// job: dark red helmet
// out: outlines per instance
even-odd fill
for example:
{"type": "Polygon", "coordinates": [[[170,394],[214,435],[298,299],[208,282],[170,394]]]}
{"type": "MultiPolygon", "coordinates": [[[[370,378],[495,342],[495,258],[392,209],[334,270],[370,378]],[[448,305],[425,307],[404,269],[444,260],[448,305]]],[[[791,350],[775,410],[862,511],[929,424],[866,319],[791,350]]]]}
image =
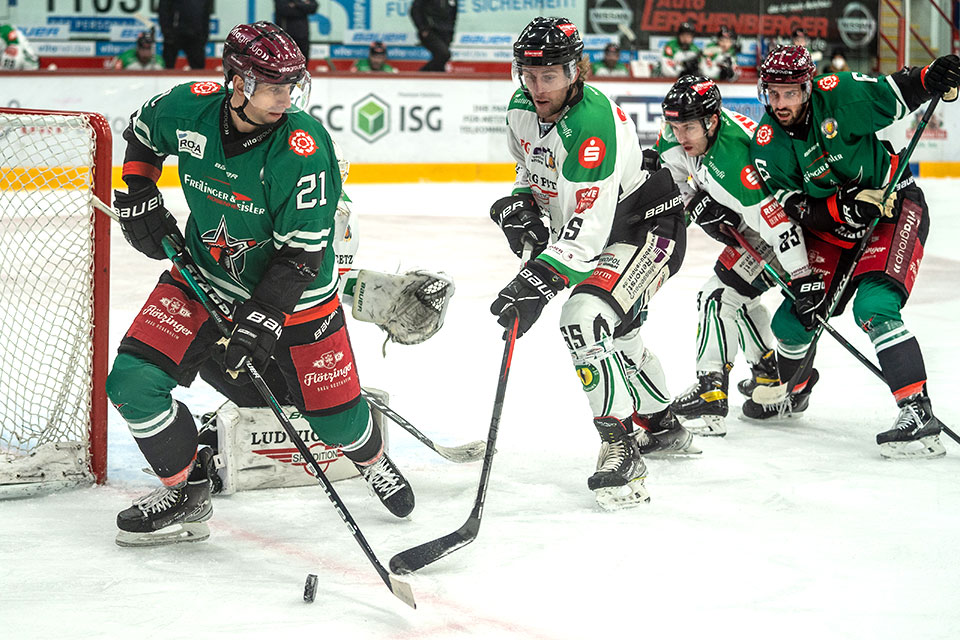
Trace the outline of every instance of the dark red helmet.
{"type": "Polygon", "coordinates": [[[794,84],[801,85],[806,99],[812,94],[812,80],[816,73],[816,66],[806,48],[799,45],[780,45],[769,53],[760,66],[758,73],[758,96],[762,104],[768,105],[767,91],[770,84],[794,84]]]}
{"type": "Polygon", "coordinates": [[[251,79],[257,82],[276,84],[299,83],[306,74],[306,60],[296,43],[288,34],[275,24],[263,21],[250,24],[241,24],[232,29],[225,40],[223,54],[223,71],[228,84],[234,74],[240,75],[246,82],[251,79]]]}

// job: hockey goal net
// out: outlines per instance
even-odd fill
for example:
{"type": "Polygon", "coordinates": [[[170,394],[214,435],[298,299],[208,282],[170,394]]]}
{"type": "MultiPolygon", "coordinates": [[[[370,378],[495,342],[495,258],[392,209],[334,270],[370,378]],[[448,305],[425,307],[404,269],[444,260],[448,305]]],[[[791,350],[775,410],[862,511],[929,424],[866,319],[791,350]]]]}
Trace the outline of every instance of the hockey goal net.
{"type": "Polygon", "coordinates": [[[0,108],[0,498],[21,496],[77,484],[105,481],[106,471],[106,392],[109,244],[109,219],[94,212],[95,197],[109,204],[112,138],[108,122],[100,114],[0,108]]]}

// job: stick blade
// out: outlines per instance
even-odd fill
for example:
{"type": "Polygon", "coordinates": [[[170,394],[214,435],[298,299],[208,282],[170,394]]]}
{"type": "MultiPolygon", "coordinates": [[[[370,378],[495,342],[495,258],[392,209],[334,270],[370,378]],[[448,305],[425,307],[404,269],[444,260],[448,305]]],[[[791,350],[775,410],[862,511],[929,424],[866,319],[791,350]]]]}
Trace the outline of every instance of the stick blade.
{"type": "Polygon", "coordinates": [[[772,386],[760,385],[755,388],[752,393],[752,400],[757,403],[763,405],[772,405],[779,404],[785,401],[788,395],[789,383],[780,384],[772,386]]]}
{"type": "Polygon", "coordinates": [[[462,527],[461,529],[437,539],[424,543],[401,552],[392,557],[389,563],[390,570],[395,574],[402,575],[414,572],[472,542],[476,537],[476,533],[465,532],[462,527]]]}
{"type": "Polygon", "coordinates": [[[397,579],[393,576],[387,575],[388,585],[395,596],[413,609],[417,608],[411,587],[406,583],[397,579]]]}
{"type": "Polygon", "coordinates": [[[480,440],[454,447],[444,447],[439,445],[435,445],[437,453],[448,460],[457,463],[463,463],[477,461],[484,457],[486,450],[486,443],[480,440]]]}

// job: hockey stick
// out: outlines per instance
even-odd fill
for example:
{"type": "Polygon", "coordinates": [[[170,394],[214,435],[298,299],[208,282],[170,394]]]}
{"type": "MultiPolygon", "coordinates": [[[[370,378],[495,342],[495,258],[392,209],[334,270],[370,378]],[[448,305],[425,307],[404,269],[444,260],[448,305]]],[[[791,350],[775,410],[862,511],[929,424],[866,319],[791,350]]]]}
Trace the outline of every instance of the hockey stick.
{"type": "MultiPolygon", "coordinates": [[[[734,227],[728,226],[727,230],[738,242],[747,253],[762,266],[765,271],[793,302],[795,300],[795,295],[773,267],[767,262],[763,258],[742,234],[734,227]]],[[[839,342],[842,346],[862,363],[875,375],[885,383],[887,383],[882,371],[831,326],[828,321],[819,315],[814,316],[820,326],[839,342]]]]}
{"type": "MultiPolygon", "coordinates": [[[[785,402],[790,392],[800,382],[799,378],[808,367],[813,357],[816,344],[824,329],[824,324],[819,324],[809,345],[807,351],[794,375],[787,382],[774,386],[756,386],[751,397],[755,403],[767,406],[774,405],[785,402]]],[[[898,165],[892,178],[886,187],[881,202],[885,202],[897,185],[921,136],[941,98],[939,94],[932,98],[921,119],[907,147],[898,157],[898,165]]],[[[855,258],[839,281],[827,312],[824,317],[828,318],[832,317],[870,241],[873,231],[880,218],[875,218],[868,226],[865,233],[858,246],[855,258]]]]}
{"type": "MultiPolygon", "coordinates": [[[[405,583],[395,579],[380,563],[350,513],[313,455],[281,408],[278,402],[266,383],[249,358],[243,363],[255,387],[269,406],[282,427],[305,461],[311,466],[321,486],[337,512],[383,580],[394,595],[406,604],[415,609],[416,605],[411,588],[405,583]]],[[[176,248],[173,241],[168,237],[163,239],[163,248],[168,257],[179,270],[214,322],[224,339],[229,339],[232,333],[229,326],[212,305],[200,284],[202,277],[183,247],[176,248]]]]}
{"type": "Polygon", "coordinates": [[[399,575],[414,572],[470,543],[477,538],[495,450],[495,446],[514,346],[518,329],[519,313],[514,318],[506,339],[500,371],[479,485],[473,508],[466,522],[457,531],[398,553],[389,562],[390,570],[399,575]]]}
{"type": "MultiPolygon", "coordinates": [[[[765,261],[759,253],[737,229],[731,226],[728,230],[747,253],[759,263],[791,300],[795,300],[795,296],[776,271],[769,263],[765,261]]],[[[886,385],[887,381],[882,371],[850,343],[821,316],[817,314],[816,319],[818,323],[848,351],[862,363],[877,377],[886,385]]],[[[942,430],[954,441],[960,444],[960,437],[940,420],[942,430]]]]}
{"type": "MultiPolygon", "coordinates": [[[[274,395],[251,361],[246,359],[245,367],[254,385],[268,405],[303,458],[312,467],[318,481],[337,512],[381,578],[395,596],[415,610],[416,605],[412,591],[409,585],[391,576],[379,561],[351,515],[313,455],[281,408],[274,395]]],[[[198,298],[224,339],[229,339],[232,332],[226,321],[216,309],[228,307],[211,288],[183,246],[178,248],[176,240],[167,235],[162,242],[164,251],[198,298]]],[[[119,220],[119,216],[107,204],[95,199],[94,206],[115,220],[119,220]]]]}
{"type": "Polygon", "coordinates": [[[407,431],[421,442],[444,458],[453,462],[460,463],[476,461],[484,456],[485,448],[485,443],[479,440],[455,447],[446,447],[436,444],[404,418],[375,396],[362,389],[361,393],[371,405],[407,431]]]}

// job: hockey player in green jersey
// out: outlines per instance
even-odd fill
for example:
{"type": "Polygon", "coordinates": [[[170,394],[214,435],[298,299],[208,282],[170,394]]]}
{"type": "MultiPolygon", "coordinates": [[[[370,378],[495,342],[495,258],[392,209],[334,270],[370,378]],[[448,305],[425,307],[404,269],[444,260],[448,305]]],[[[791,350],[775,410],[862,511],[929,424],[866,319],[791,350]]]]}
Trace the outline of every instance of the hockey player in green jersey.
{"type": "Polygon", "coordinates": [[[530,329],[548,301],[570,286],[574,289],[561,311],[561,330],[590,405],[602,443],[596,471],[587,482],[602,507],[614,509],[650,500],[643,483],[646,471],[642,453],[696,453],[691,436],[668,410],[669,398],[660,362],[644,345],[639,333],[649,299],[680,266],[686,248],[681,195],[665,170],[652,174],[645,170],[634,123],[616,104],[582,80],[590,65],[582,55],[583,45],[576,27],[565,18],[539,18],[528,24],[515,43],[513,72],[520,85],[507,108],[508,146],[518,166],[512,195],[497,200],[491,208],[491,218],[500,225],[514,254],[521,257],[525,243],[533,246],[533,256],[498,296],[490,310],[507,327],[519,316],[518,337],[530,329]]]}
{"type": "Polygon", "coordinates": [[[161,70],[165,68],[162,58],[156,54],[154,29],[140,33],[136,41],[136,46],[121,53],[113,62],[113,69],[134,70],[161,70]]]}
{"type": "Polygon", "coordinates": [[[810,273],[802,233],[785,215],[780,205],[763,187],[750,160],[751,139],[756,123],[743,115],[723,109],[720,91],[714,82],[703,76],[682,76],[672,87],[662,102],[663,124],[655,148],[683,195],[690,218],[712,237],[726,246],[714,266],[715,275],[706,282],[698,294],[697,383],[673,402],[672,409],[690,430],[701,435],[725,435],[725,417],[728,412],[728,375],[737,352],[738,336],[754,375],[739,386],[749,392],[756,383],[777,383],[770,317],[759,296],[770,287],[760,266],[724,228],[733,225],[776,268],[798,278],[810,273]]]}
{"type": "MultiPolygon", "coordinates": [[[[165,259],[161,239],[170,238],[184,247],[219,297],[235,306],[229,316],[235,327],[223,355],[224,367],[242,380],[247,357],[261,370],[273,356],[286,381],[289,398],[324,443],[341,446],[388,509],[397,516],[406,516],[415,504],[410,486],[383,451],[382,435],[371,420],[367,403],[360,395],[360,384],[337,290],[336,262],[330,245],[341,182],[333,144],[323,126],[301,110],[308,99],[310,80],[302,53],[290,37],[273,23],[260,22],[236,26],[225,40],[223,62],[226,87],[209,80],[183,84],[149,100],[133,115],[124,135],[127,145],[123,174],[129,192],[114,194],[124,236],[137,249],[153,259],[165,259]],[[175,155],[190,214],[182,237],[156,186],[165,156],[175,155]]],[[[179,272],[166,270],[122,341],[107,382],[107,394],[126,422],[162,486],[119,514],[117,544],[137,546],[206,539],[211,512],[207,463],[197,456],[197,428],[189,409],[170,395],[174,387],[191,383],[203,362],[219,347],[217,329],[179,272]]]]}
{"type": "Polygon", "coordinates": [[[904,325],[900,311],[910,295],[920,264],[930,221],[923,193],[907,169],[890,198],[883,202],[883,191],[897,169],[898,157],[875,133],[905,116],[936,95],[960,85],[960,59],[955,55],[941,57],[924,67],[906,68],[884,78],[846,72],[815,77],[815,66],[806,48],[790,44],[770,52],[759,69],[758,93],[767,110],[755,132],[751,153],[760,175],[790,217],[804,228],[812,274],[790,281],[796,302],[785,301],[774,315],[773,329],[778,341],[778,357],[781,379],[797,381],[779,407],[749,401],[743,406],[745,415],[763,420],[805,407],[819,375],[816,369],[799,370],[817,324],[815,316],[826,311],[826,301],[840,294],[839,312],[852,297],[853,317],[873,342],[882,371],[900,411],[894,427],[877,435],[881,455],[888,458],[938,457],[946,453],[938,437],[942,426],[932,412],[920,344],[904,325]],[[843,279],[836,274],[846,272],[871,221],[880,218],[847,286],[838,292],[843,279]]]}

